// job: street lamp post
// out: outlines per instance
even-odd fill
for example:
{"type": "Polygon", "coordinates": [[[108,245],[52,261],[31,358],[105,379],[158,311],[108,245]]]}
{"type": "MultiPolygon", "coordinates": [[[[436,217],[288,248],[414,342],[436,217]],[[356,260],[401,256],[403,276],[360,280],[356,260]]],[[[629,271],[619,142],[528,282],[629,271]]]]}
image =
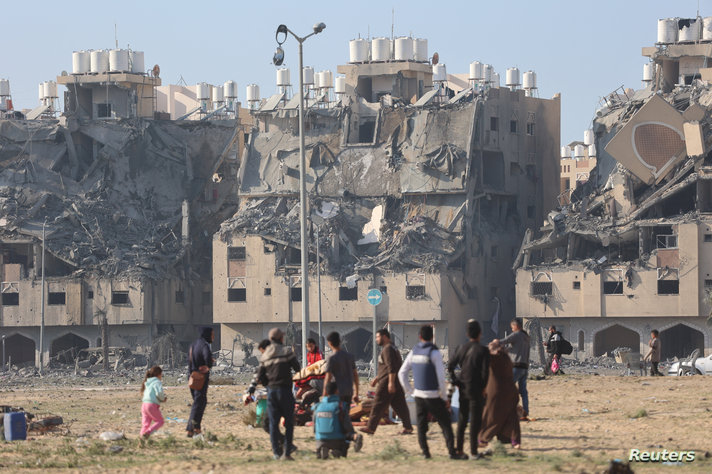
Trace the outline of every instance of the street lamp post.
{"type": "Polygon", "coordinates": [[[2,335],[2,356],[3,372],[7,371],[6,370],[6,360],[5,345],[6,335],[2,335]]]}
{"type": "Polygon", "coordinates": [[[279,25],[275,36],[278,46],[272,61],[276,66],[280,66],[284,59],[284,52],[281,46],[286,40],[288,32],[298,41],[299,47],[299,131],[300,153],[300,234],[301,256],[302,296],[301,304],[302,316],[302,362],[305,366],[307,359],[306,342],[309,336],[308,261],[307,216],[307,201],[305,177],[306,171],[304,125],[304,95],[303,72],[303,43],[310,37],[323,31],[327,26],[323,23],[314,24],[313,32],[303,37],[298,36],[284,25],[279,25]]]}
{"type": "Polygon", "coordinates": [[[45,320],[45,229],[47,221],[45,217],[42,228],[42,248],[41,271],[41,288],[42,292],[41,299],[41,315],[40,336],[39,373],[43,374],[44,354],[44,342],[45,320]]]}

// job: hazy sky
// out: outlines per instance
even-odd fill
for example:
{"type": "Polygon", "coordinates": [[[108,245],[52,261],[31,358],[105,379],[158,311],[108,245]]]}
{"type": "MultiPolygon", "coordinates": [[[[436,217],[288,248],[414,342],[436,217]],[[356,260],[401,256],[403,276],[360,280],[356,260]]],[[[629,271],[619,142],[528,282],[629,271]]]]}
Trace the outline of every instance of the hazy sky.
{"type": "MultiPolygon", "coordinates": [[[[448,1],[301,1],[259,1],[245,2],[129,0],[115,1],[2,1],[2,6],[3,31],[0,46],[0,77],[9,79],[16,109],[37,106],[37,83],[54,78],[63,70],[71,71],[71,54],[73,50],[114,48],[114,23],[117,27],[119,46],[145,51],[146,68],[159,63],[163,83],[177,83],[181,77],[190,85],[202,81],[217,84],[229,79],[238,81],[240,100],[244,100],[246,83],[259,83],[262,96],[275,93],[275,68],[271,63],[276,25],[284,23],[296,33],[307,34],[315,22],[324,21],[328,29],[305,42],[305,65],[313,65],[315,70],[332,69],[348,61],[348,41],[359,36],[391,36],[392,9],[396,9],[394,34],[428,38],[430,55],[437,50],[449,73],[465,73],[473,59],[492,64],[502,77],[508,66],[537,72],[540,97],[550,98],[556,92],[562,93],[562,144],[582,138],[583,130],[589,126],[600,97],[620,86],[639,88],[644,60],[640,48],[655,43],[658,17],[695,17],[698,0],[598,0],[593,2],[572,0],[448,1]]],[[[290,38],[285,44],[285,66],[292,68],[293,81],[298,63],[296,42],[290,38]]],[[[712,16],[712,0],[700,0],[700,14],[712,16]]]]}

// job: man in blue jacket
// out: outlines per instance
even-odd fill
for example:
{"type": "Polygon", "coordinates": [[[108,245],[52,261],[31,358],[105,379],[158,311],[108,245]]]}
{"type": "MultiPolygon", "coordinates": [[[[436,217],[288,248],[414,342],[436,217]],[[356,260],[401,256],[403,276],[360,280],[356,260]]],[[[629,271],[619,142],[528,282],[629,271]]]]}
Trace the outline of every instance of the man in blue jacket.
{"type": "Polygon", "coordinates": [[[210,345],[213,341],[214,335],[213,327],[205,326],[200,328],[200,337],[191,345],[189,350],[188,373],[189,377],[193,371],[198,371],[205,376],[205,381],[201,390],[196,390],[190,389],[193,400],[190,416],[187,426],[187,436],[190,437],[201,433],[201,423],[207,403],[207,393],[209,382],[209,372],[214,362],[210,345]]]}
{"type": "Polygon", "coordinates": [[[345,413],[341,399],[338,393],[338,387],[336,382],[330,382],[326,387],[327,395],[321,398],[321,401],[315,405],[313,412],[314,430],[317,447],[316,453],[318,459],[328,459],[330,451],[335,458],[342,457],[346,457],[349,445],[346,441],[345,429],[347,412],[345,413]]]}
{"type": "Polygon", "coordinates": [[[427,460],[431,458],[427,441],[428,421],[428,415],[432,415],[441,427],[446,443],[450,458],[458,460],[468,459],[470,457],[462,453],[456,453],[447,397],[447,388],[445,380],[445,370],[442,355],[433,341],[433,326],[426,325],[421,327],[419,337],[420,341],[408,355],[398,373],[398,377],[404,389],[406,394],[415,396],[418,438],[423,455],[427,460]],[[413,387],[412,389],[407,374],[412,370],[413,374],[413,387]]]}

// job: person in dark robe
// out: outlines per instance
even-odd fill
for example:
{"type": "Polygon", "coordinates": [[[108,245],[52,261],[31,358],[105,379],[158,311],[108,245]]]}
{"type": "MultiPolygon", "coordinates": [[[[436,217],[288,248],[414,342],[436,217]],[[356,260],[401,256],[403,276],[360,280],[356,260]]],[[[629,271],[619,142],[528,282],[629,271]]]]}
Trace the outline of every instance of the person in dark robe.
{"type": "Polygon", "coordinates": [[[489,344],[490,358],[489,375],[485,391],[485,402],[482,421],[482,427],[479,434],[480,445],[488,444],[492,439],[497,438],[503,443],[510,443],[517,450],[521,444],[521,436],[519,418],[517,407],[519,399],[518,391],[513,379],[512,363],[509,356],[499,343],[493,342],[489,344]]]}

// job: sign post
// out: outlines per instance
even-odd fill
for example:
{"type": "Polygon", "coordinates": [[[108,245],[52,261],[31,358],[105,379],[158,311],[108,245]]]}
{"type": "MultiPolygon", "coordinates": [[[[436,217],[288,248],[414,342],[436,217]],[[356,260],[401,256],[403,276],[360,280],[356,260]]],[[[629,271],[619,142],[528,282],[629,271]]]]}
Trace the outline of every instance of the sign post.
{"type": "Polygon", "coordinates": [[[376,342],[377,322],[377,306],[382,302],[383,296],[382,292],[376,288],[371,288],[367,294],[367,300],[373,307],[372,330],[372,364],[374,377],[376,376],[377,366],[377,346],[376,342]]]}

